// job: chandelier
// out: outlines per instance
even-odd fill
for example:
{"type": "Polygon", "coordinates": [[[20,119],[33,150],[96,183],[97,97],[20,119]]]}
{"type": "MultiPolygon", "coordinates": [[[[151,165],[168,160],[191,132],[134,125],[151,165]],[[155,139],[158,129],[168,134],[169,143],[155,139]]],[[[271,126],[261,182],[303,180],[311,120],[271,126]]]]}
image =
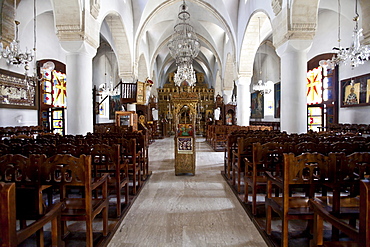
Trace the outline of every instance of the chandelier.
{"type": "Polygon", "coordinates": [[[365,60],[370,60],[370,45],[360,45],[360,39],[363,35],[362,33],[362,29],[359,29],[358,23],[359,19],[359,15],[357,9],[358,0],[356,0],[355,5],[355,15],[353,19],[355,26],[353,31],[352,40],[352,45],[348,48],[342,48],[340,45],[340,0],[338,0],[338,38],[339,46],[332,49],[336,51],[336,53],[331,60],[327,60],[326,62],[329,66],[329,68],[334,68],[334,66],[344,63],[345,65],[349,62],[352,67],[356,67],[363,64],[365,60]]]}
{"type": "Polygon", "coordinates": [[[271,93],[272,89],[268,84],[270,82],[264,82],[261,80],[260,80],[255,84],[253,86],[253,90],[255,91],[259,91],[261,95],[262,94],[267,94],[271,93]]]}
{"type": "Polygon", "coordinates": [[[187,64],[183,64],[183,66],[178,66],[177,72],[175,73],[174,77],[174,81],[177,86],[179,86],[184,85],[183,82],[185,82],[185,87],[186,86],[191,86],[195,84],[196,83],[196,79],[195,72],[193,69],[193,68],[192,64],[190,64],[189,68],[187,64]]]}
{"type": "Polygon", "coordinates": [[[193,86],[196,81],[195,76],[195,72],[193,69],[192,63],[195,57],[199,54],[200,44],[192,26],[188,23],[190,15],[186,4],[184,0],[180,6],[178,15],[179,23],[174,26],[174,32],[170,40],[167,45],[170,51],[171,56],[175,59],[178,68],[174,79],[177,86],[180,86],[185,80],[189,86],[193,86]]]}
{"type": "Polygon", "coordinates": [[[9,46],[7,46],[4,50],[2,42],[1,44],[0,42],[0,58],[3,57],[7,60],[7,63],[12,65],[19,66],[23,64],[27,64],[27,63],[32,61],[34,57],[34,49],[29,51],[28,52],[27,48],[25,53],[22,53],[21,49],[20,48],[20,42],[18,38],[18,27],[20,23],[19,21],[15,21],[16,29],[15,39],[11,42],[9,46]]]}

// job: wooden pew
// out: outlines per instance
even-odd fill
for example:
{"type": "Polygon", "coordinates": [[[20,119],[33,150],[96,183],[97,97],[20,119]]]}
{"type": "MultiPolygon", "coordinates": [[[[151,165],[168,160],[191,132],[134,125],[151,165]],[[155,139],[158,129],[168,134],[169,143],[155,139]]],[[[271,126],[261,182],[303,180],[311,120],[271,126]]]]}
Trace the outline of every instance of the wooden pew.
{"type": "Polygon", "coordinates": [[[359,212],[360,210],[359,224],[358,228],[344,222],[339,218],[336,217],[328,211],[318,202],[314,199],[310,199],[310,202],[314,210],[314,220],[313,239],[311,245],[312,246],[339,247],[370,247],[370,182],[367,180],[362,180],[360,183],[360,205],[359,212]],[[323,234],[323,222],[325,221],[331,224],[336,228],[352,239],[348,241],[324,241],[323,234]]]}
{"type": "Polygon", "coordinates": [[[61,214],[61,219],[63,223],[63,236],[69,233],[66,224],[67,221],[85,221],[86,225],[86,247],[93,247],[93,220],[101,213],[103,220],[103,228],[102,232],[103,236],[108,236],[108,210],[109,206],[108,195],[108,174],[105,174],[95,180],[92,177],[91,156],[82,155],[78,158],[67,154],[58,154],[47,159],[44,155],[41,160],[41,180],[45,183],[53,186],[59,188],[60,194],[60,201],[66,202],[61,214]],[[67,192],[67,188],[70,187],[81,187],[83,191],[81,198],[72,197],[68,197],[67,192]],[[100,189],[100,197],[93,197],[93,191],[100,189]]]}
{"type": "Polygon", "coordinates": [[[267,194],[265,199],[266,215],[266,231],[269,236],[272,232],[272,210],[278,214],[282,220],[281,247],[288,247],[288,243],[289,221],[294,219],[309,220],[313,220],[313,212],[309,205],[309,199],[315,196],[315,190],[317,183],[324,181],[327,176],[328,171],[333,165],[328,157],[317,153],[307,153],[297,156],[292,153],[284,154],[284,160],[283,177],[276,177],[270,172],[266,172],[267,180],[267,194]],[[272,195],[273,185],[279,188],[282,192],[282,196],[272,195]],[[293,191],[297,189],[299,186],[306,192],[293,194],[293,191]],[[317,174],[321,175],[318,178],[317,174]]]}
{"type": "Polygon", "coordinates": [[[105,144],[97,144],[92,146],[90,154],[92,158],[92,170],[93,177],[97,179],[105,173],[109,174],[108,185],[109,189],[114,191],[116,198],[116,213],[117,217],[121,217],[121,192],[124,188],[125,204],[128,205],[129,203],[129,187],[128,164],[128,159],[121,162],[120,151],[120,145],[116,144],[109,146],[105,144]]]}
{"type": "Polygon", "coordinates": [[[232,184],[233,186],[237,185],[237,192],[240,193],[241,189],[241,180],[242,174],[244,174],[245,169],[244,158],[249,158],[247,159],[252,160],[252,155],[253,143],[257,143],[257,142],[261,141],[261,139],[257,137],[246,137],[242,138],[238,138],[238,148],[237,150],[233,150],[232,155],[232,184]]]}
{"type": "MultiPolygon", "coordinates": [[[[56,246],[60,247],[64,246],[61,237],[61,222],[60,224],[61,211],[64,206],[62,202],[56,204],[44,215],[38,219],[28,226],[20,230],[16,230],[16,207],[13,206],[17,204],[16,199],[16,188],[15,183],[6,183],[0,182],[0,230],[0,246],[9,247],[14,247],[20,244],[24,241],[32,236],[36,232],[42,229],[47,223],[51,222],[51,234],[52,246],[56,246]]],[[[40,244],[39,242],[39,246],[44,246],[44,240],[43,238],[40,244]]]]}
{"type": "Polygon", "coordinates": [[[272,142],[268,142],[263,144],[259,143],[254,143],[252,153],[252,159],[245,158],[245,172],[244,183],[245,187],[244,196],[244,202],[248,203],[248,187],[251,187],[252,191],[252,212],[255,216],[257,213],[257,193],[258,189],[265,188],[267,184],[267,178],[264,172],[268,171],[272,173],[276,176],[281,176],[282,169],[283,163],[283,153],[288,153],[290,149],[289,144],[285,143],[272,142]]]}
{"type": "MultiPolygon", "coordinates": [[[[20,222],[20,227],[23,228],[27,227],[26,220],[36,220],[38,219],[47,212],[46,204],[43,200],[43,192],[49,192],[50,192],[50,186],[42,184],[39,173],[40,169],[40,155],[30,155],[30,157],[26,157],[20,154],[9,154],[0,156],[0,181],[5,182],[12,182],[16,184],[17,188],[17,218],[20,222]]],[[[41,244],[43,240],[43,232],[41,228],[37,235],[41,244]]],[[[50,206],[52,201],[51,194],[49,193],[48,204],[50,206]]]]}
{"type": "Polygon", "coordinates": [[[135,196],[136,195],[138,190],[141,186],[142,184],[141,180],[142,168],[142,163],[140,158],[141,156],[141,151],[137,151],[136,140],[137,139],[129,139],[121,138],[119,142],[119,143],[121,147],[121,160],[128,160],[128,164],[129,174],[131,177],[132,185],[133,189],[132,192],[135,196]]]}
{"type": "Polygon", "coordinates": [[[232,162],[232,154],[235,149],[236,152],[238,145],[238,139],[246,136],[245,133],[232,133],[228,135],[227,140],[227,144],[224,153],[224,171],[227,176],[228,180],[229,179],[231,178],[232,162]]]}

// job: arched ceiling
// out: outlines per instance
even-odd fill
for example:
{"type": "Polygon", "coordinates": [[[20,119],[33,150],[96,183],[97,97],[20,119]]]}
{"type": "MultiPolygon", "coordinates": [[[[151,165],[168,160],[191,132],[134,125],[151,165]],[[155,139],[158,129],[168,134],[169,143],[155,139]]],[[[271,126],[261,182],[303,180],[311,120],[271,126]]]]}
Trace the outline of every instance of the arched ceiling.
{"type": "MultiPolygon", "coordinates": [[[[235,42],[236,38],[233,30],[237,22],[237,12],[239,5],[239,0],[187,0],[188,10],[190,14],[190,22],[198,36],[201,44],[200,52],[194,64],[195,70],[205,74],[205,79],[211,86],[216,78],[214,71],[220,70],[223,72],[226,62],[226,57],[228,53],[235,54],[235,42]]],[[[179,22],[178,17],[179,8],[183,1],[177,0],[164,1],[162,0],[132,0],[134,23],[134,30],[138,30],[135,37],[136,43],[135,57],[138,58],[143,53],[150,59],[149,64],[151,68],[155,67],[159,72],[156,79],[161,85],[166,81],[166,77],[170,72],[174,72],[176,68],[174,61],[169,55],[167,44],[174,31],[174,26],[179,22]]]]}

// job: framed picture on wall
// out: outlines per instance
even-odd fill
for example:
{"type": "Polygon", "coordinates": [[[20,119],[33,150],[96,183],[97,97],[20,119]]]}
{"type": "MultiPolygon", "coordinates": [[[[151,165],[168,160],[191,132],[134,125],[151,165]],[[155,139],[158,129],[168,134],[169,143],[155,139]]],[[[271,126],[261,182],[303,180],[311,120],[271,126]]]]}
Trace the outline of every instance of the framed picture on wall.
{"type": "Polygon", "coordinates": [[[0,69],[0,107],[5,108],[35,109],[37,109],[38,89],[37,82],[25,80],[25,75],[12,72],[0,69]]]}
{"type": "Polygon", "coordinates": [[[263,118],[264,116],[264,99],[263,94],[262,94],[259,92],[255,92],[251,94],[251,118],[263,118]]]}
{"type": "Polygon", "coordinates": [[[363,75],[356,77],[350,78],[343,80],[342,79],[340,85],[341,87],[341,107],[346,107],[363,106],[370,105],[370,74],[365,74],[367,75],[363,75]]]}
{"type": "Polygon", "coordinates": [[[280,103],[281,95],[281,86],[280,82],[275,84],[274,85],[274,117],[276,118],[280,118],[280,107],[281,101],[280,103]]]}
{"type": "Polygon", "coordinates": [[[120,95],[112,95],[114,96],[109,96],[109,119],[115,119],[115,112],[117,111],[121,111],[122,109],[120,98],[120,95]]]}

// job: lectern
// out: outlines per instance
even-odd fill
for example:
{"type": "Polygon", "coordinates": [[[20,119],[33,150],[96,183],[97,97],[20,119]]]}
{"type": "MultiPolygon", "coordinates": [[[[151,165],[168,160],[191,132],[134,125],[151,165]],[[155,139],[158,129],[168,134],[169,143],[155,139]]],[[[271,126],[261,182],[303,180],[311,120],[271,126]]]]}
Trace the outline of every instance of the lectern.
{"type": "Polygon", "coordinates": [[[175,175],[195,175],[196,154],[195,145],[196,142],[195,137],[195,132],[196,108],[198,100],[197,94],[193,92],[180,92],[172,95],[172,101],[174,108],[173,113],[176,130],[174,141],[175,145],[175,175]]]}

